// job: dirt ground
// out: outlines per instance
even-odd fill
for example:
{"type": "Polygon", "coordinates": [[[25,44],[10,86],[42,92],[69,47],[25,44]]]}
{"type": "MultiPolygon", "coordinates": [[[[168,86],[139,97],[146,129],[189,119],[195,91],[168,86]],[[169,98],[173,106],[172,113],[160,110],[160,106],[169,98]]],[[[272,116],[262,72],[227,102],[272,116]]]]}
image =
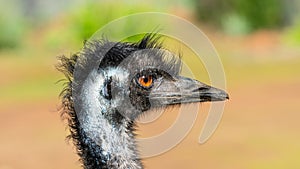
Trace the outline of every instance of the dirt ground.
{"type": "MultiPolygon", "coordinates": [[[[296,169],[300,168],[300,125],[299,121],[300,117],[300,80],[299,75],[300,57],[296,52],[295,57],[284,58],[281,53],[273,57],[278,60],[273,63],[272,53],[264,50],[271,47],[272,41],[265,40],[261,42],[267,44],[265,49],[260,46],[253,54],[253,58],[258,57],[255,53],[268,57],[261,62],[249,60],[255,66],[249,66],[246,62],[240,65],[239,58],[230,58],[225,61],[224,65],[228,83],[227,90],[230,95],[230,99],[226,104],[222,120],[213,136],[204,144],[198,144],[199,135],[207,114],[210,104],[206,103],[202,105],[195,123],[192,129],[181,143],[166,153],[154,157],[143,159],[144,164],[146,169],[173,168],[182,168],[197,169],[201,168],[216,169],[296,169]]],[[[57,97],[40,98],[36,99],[31,99],[20,101],[2,102],[0,109],[0,169],[67,169],[77,169],[81,168],[73,146],[66,141],[67,130],[57,110],[59,103],[57,97]]],[[[164,114],[156,121],[148,125],[141,125],[138,133],[142,136],[147,136],[162,128],[172,124],[178,114],[169,112],[164,114]]],[[[235,39],[236,44],[220,46],[220,50],[231,48],[237,44],[246,46],[236,53],[248,53],[253,42],[256,46],[259,42],[260,35],[255,35],[252,40],[247,39],[243,44],[240,39],[235,39]]],[[[15,79],[6,80],[12,83],[15,79]]],[[[275,36],[263,34],[263,37],[268,36],[275,36]]]]}

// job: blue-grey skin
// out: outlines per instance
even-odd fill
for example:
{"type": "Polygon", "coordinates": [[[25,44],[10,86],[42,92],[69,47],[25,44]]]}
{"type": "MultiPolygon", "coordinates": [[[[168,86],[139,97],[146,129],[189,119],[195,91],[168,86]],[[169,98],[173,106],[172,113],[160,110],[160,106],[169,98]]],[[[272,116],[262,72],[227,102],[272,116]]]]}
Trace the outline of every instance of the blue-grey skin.
{"type": "Polygon", "coordinates": [[[185,103],[213,101],[222,101],[228,99],[228,94],[222,90],[215,88],[209,86],[196,80],[190,79],[179,75],[181,65],[180,58],[174,54],[167,52],[163,49],[158,41],[159,37],[154,34],[148,34],[143,39],[136,43],[116,42],[111,42],[107,40],[98,40],[87,42],[82,50],[69,58],[63,56],[59,58],[61,62],[57,69],[63,72],[68,80],[64,89],[61,94],[63,107],[62,112],[62,116],[67,118],[69,127],[71,132],[70,137],[73,141],[77,149],[77,152],[85,169],[98,169],[102,168],[117,169],[142,169],[143,167],[139,157],[134,138],[135,119],[140,116],[143,112],[159,107],[185,103]],[[151,76],[153,79],[152,85],[147,87],[140,85],[138,79],[143,76],[151,76]]]}

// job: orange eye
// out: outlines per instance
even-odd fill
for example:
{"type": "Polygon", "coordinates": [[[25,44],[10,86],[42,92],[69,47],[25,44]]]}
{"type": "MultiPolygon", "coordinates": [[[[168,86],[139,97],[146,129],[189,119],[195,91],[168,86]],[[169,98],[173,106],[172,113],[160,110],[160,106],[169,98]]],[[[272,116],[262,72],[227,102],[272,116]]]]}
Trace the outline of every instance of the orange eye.
{"type": "Polygon", "coordinates": [[[153,80],[152,76],[148,75],[150,76],[143,76],[139,77],[138,81],[140,85],[147,88],[151,86],[153,82],[153,80]]]}

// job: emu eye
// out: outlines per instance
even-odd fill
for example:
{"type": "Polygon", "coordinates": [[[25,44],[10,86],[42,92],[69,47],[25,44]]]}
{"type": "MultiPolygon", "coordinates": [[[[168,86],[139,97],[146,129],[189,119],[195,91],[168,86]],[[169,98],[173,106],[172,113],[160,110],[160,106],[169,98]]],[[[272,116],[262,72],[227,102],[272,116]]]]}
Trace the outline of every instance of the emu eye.
{"type": "Polygon", "coordinates": [[[139,77],[138,81],[141,86],[148,88],[153,84],[153,78],[150,74],[149,76],[143,76],[139,77]]]}

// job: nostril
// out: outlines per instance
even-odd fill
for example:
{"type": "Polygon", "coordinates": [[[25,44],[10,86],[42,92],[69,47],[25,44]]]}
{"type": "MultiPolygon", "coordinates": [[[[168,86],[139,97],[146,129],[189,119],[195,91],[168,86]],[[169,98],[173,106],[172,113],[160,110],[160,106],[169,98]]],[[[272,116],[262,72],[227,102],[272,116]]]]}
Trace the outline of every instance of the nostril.
{"type": "Polygon", "coordinates": [[[209,87],[199,87],[191,91],[194,92],[200,92],[201,90],[201,92],[209,90],[209,87]]]}

